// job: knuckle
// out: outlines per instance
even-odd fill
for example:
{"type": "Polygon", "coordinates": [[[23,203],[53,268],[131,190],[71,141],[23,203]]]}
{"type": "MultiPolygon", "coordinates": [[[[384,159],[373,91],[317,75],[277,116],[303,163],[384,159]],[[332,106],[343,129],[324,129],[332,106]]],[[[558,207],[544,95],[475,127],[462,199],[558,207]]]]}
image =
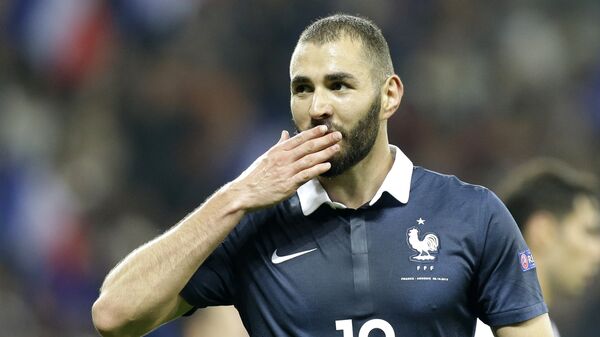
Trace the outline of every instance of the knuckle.
{"type": "Polygon", "coordinates": [[[266,163],[270,163],[274,161],[277,157],[278,152],[273,150],[269,150],[262,158],[262,162],[266,163]]]}
{"type": "Polygon", "coordinates": [[[300,182],[305,182],[309,180],[310,180],[311,176],[309,171],[308,170],[304,170],[306,171],[303,171],[298,174],[298,179],[299,177],[300,182]]]}
{"type": "Polygon", "coordinates": [[[259,161],[257,161],[257,167],[266,166],[264,165],[268,166],[270,161],[268,154],[267,156],[265,156],[261,157],[259,161]]]}
{"type": "Polygon", "coordinates": [[[327,158],[328,154],[325,150],[322,150],[316,153],[315,153],[314,157],[314,161],[315,163],[321,161],[326,158],[327,158]]]}
{"type": "Polygon", "coordinates": [[[272,164],[276,166],[284,166],[286,162],[286,156],[281,153],[278,153],[274,155],[273,156],[271,159],[272,164]]]}

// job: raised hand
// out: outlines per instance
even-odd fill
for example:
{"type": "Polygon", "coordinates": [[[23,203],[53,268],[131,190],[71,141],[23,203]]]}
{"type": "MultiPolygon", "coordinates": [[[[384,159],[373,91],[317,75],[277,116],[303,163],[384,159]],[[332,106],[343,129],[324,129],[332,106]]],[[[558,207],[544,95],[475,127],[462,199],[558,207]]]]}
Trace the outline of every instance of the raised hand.
{"type": "Polygon", "coordinates": [[[340,150],[339,142],[343,136],[338,132],[327,133],[327,126],[321,125],[302,132],[290,138],[288,131],[283,131],[279,142],[261,156],[245,171],[235,180],[231,183],[231,187],[235,189],[243,199],[243,203],[250,210],[266,207],[282,201],[291,195],[304,183],[330,169],[331,164],[327,161],[340,150]]]}

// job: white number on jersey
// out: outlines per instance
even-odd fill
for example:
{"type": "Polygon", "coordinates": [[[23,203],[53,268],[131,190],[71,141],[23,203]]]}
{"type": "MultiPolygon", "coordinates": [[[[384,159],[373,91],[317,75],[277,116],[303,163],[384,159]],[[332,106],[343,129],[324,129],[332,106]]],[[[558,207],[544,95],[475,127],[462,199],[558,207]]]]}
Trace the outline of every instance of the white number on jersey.
{"type": "MultiPolygon", "coordinates": [[[[372,330],[377,329],[383,331],[386,337],[395,337],[395,333],[392,326],[386,321],[381,319],[373,319],[364,323],[361,327],[359,331],[358,337],[368,337],[372,330]]],[[[343,330],[343,337],[354,337],[353,326],[351,318],[346,320],[336,320],[336,330],[343,330]]]]}

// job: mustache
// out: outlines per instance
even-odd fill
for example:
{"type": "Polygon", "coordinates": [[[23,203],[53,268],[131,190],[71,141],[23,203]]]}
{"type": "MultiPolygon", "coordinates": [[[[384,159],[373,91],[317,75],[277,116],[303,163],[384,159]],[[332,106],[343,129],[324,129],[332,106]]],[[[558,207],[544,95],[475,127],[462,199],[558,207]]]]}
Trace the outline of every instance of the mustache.
{"type": "Polygon", "coordinates": [[[332,129],[334,128],[333,124],[330,119],[319,120],[311,119],[311,128],[313,128],[317,126],[323,125],[327,126],[328,130],[328,132],[331,132],[336,131],[332,129]]]}
{"type": "Polygon", "coordinates": [[[313,128],[317,126],[323,125],[327,126],[328,131],[327,132],[327,133],[331,133],[337,131],[341,133],[343,138],[346,138],[347,134],[346,130],[343,128],[335,124],[330,120],[332,119],[320,119],[322,120],[311,119],[310,125],[306,129],[302,130],[296,125],[294,135],[296,135],[303,131],[313,128]]]}
{"type": "Polygon", "coordinates": [[[345,129],[335,124],[330,120],[332,119],[323,119],[319,120],[311,119],[310,127],[312,128],[318,126],[323,125],[327,126],[328,131],[327,132],[327,133],[331,133],[337,131],[341,133],[344,138],[346,135],[345,129]]]}

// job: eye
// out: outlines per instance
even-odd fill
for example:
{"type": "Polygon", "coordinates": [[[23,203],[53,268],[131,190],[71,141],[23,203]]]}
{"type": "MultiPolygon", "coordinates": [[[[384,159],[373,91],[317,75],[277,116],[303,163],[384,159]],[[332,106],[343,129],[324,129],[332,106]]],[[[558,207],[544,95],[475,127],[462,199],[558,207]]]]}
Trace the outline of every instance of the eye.
{"type": "Polygon", "coordinates": [[[333,90],[338,90],[347,89],[348,87],[345,83],[341,82],[334,82],[330,85],[330,89],[333,90]]]}
{"type": "Polygon", "coordinates": [[[294,94],[298,94],[308,92],[312,91],[311,90],[311,89],[308,85],[304,84],[299,84],[292,87],[292,91],[294,94]]]}

